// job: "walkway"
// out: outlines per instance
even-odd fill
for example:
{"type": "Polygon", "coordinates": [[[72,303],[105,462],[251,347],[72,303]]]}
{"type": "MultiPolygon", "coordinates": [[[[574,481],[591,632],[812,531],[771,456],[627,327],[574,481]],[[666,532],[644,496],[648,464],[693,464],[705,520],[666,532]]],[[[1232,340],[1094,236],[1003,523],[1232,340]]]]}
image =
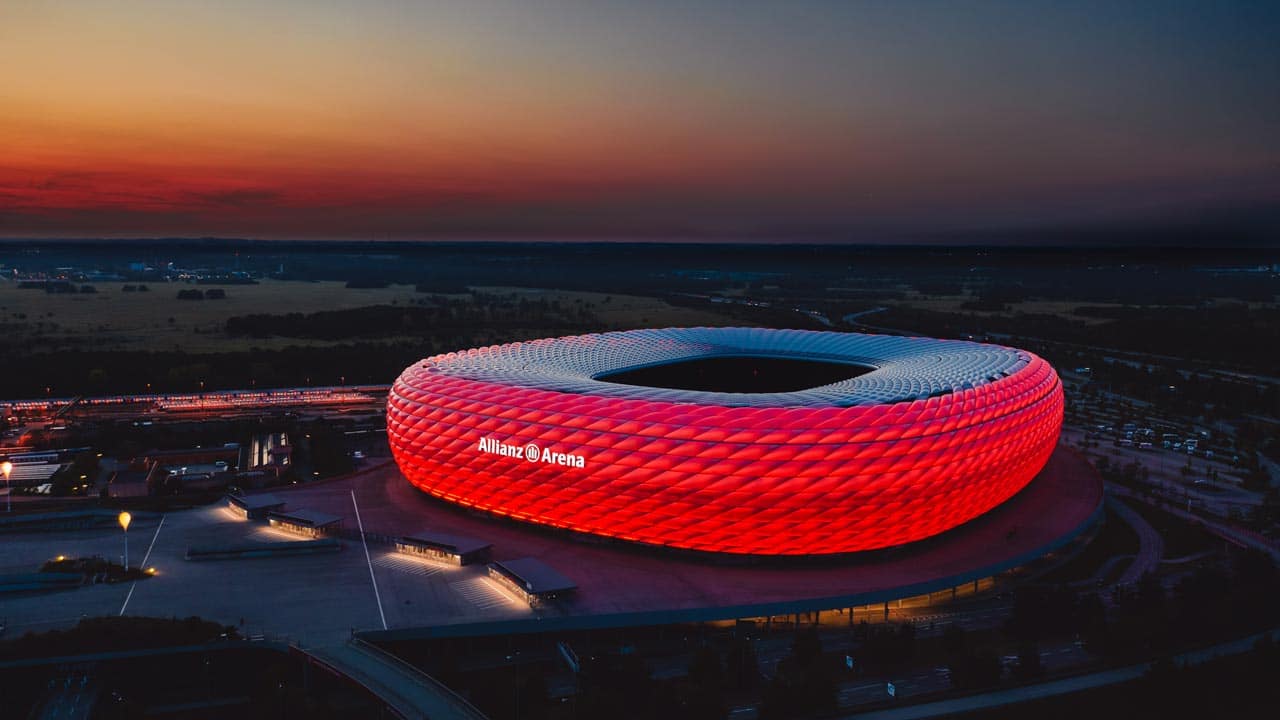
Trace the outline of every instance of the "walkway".
{"type": "Polygon", "coordinates": [[[1106,560],[1091,577],[1070,583],[1070,587],[1081,588],[1095,588],[1105,584],[1106,577],[1110,577],[1116,566],[1122,563],[1131,563],[1136,559],[1137,555],[1127,554],[1114,556],[1106,560]]]}
{"type": "Polygon", "coordinates": [[[348,677],[376,695],[402,717],[411,720],[485,720],[485,716],[457,694],[413,666],[374,646],[359,640],[354,640],[343,645],[320,648],[302,649],[306,655],[348,677]]]}
{"type": "Polygon", "coordinates": [[[1109,493],[1106,501],[1109,509],[1135,530],[1139,540],[1139,550],[1133,561],[1117,581],[1117,585],[1134,585],[1145,575],[1156,571],[1163,555],[1164,543],[1162,537],[1141,515],[1109,493]]]}

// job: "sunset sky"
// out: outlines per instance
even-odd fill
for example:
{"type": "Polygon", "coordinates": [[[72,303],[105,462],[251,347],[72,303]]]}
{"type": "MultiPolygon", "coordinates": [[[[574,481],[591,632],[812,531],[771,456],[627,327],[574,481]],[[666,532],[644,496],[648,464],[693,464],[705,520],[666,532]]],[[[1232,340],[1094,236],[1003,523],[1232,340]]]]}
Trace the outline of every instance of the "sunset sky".
{"type": "Polygon", "coordinates": [[[237,0],[0,0],[0,237],[218,236],[328,239],[581,238],[743,238],[878,241],[985,230],[1194,222],[1209,218],[1274,216],[1280,205],[1280,4],[1273,2],[810,2],[797,0],[646,2],[237,0]]]}

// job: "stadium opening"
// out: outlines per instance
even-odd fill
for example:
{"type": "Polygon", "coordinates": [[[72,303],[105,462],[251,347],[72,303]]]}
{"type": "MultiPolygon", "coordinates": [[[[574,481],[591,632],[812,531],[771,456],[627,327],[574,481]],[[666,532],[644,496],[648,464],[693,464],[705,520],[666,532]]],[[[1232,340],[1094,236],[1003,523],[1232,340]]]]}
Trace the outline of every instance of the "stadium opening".
{"type": "Polygon", "coordinates": [[[855,377],[875,369],[871,367],[845,363],[787,357],[749,356],[711,356],[631,368],[597,375],[596,379],[608,382],[642,386],[720,392],[746,392],[750,393],[785,392],[826,385],[855,377]]]}

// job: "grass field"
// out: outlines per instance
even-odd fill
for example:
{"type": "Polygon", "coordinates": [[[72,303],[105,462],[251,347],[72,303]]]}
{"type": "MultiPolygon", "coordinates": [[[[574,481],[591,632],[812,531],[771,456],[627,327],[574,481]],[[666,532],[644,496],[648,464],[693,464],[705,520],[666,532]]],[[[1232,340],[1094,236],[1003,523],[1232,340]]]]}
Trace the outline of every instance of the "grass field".
{"type": "Polygon", "coordinates": [[[604,293],[550,290],[509,287],[474,287],[476,291],[502,295],[513,294],[531,299],[544,298],[564,304],[581,303],[610,329],[628,329],[640,327],[665,327],[711,325],[725,325],[725,317],[709,310],[702,310],[672,305],[658,298],[624,295],[609,295],[604,293]]]}
{"type": "Polygon", "coordinates": [[[1121,308],[1125,306],[1115,303],[1048,300],[1029,300],[1010,303],[1008,310],[998,311],[965,309],[962,304],[978,299],[974,295],[928,296],[910,291],[903,300],[894,304],[913,309],[952,313],[959,312],[979,317],[987,317],[995,315],[1026,314],[1061,316],[1086,325],[1097,325],[1111,322],[1111,319],[1092,316],[1075,315],[1074,310],[1081,306],[1121,308]]]}
{"type": "MultiPolygon", "coordinates": [[[[266,280],[256,285],[200,286],[177,283],[149,283],[150,292],[122,292],[123,282],[97,283],[95,294],[50,294],[37,290],[20,290],[14,282],[0,281],[0,328],[9,346],[33,352],[72,347],[94,350],[182,350],[195,353],[259,348],[272,349],[293,345],[326,346],[334,342],[288,338],[231,338],[225,332],[225,320],[236,315],[306,313],[381,305],[409,305],[428,297],[407,284],[371,289],[346,288],[344,282],[305,282],[266,280]],[[228,297],[218,300],[177,300],[178,290],[223,287],[228,297]]],[[[609,328],[680,325],[723,324],[725,319],[711,312],[677,307],[655,298],[523,288],[474,288],[477,292],[521,295],[585,307],[609,328]]]]}

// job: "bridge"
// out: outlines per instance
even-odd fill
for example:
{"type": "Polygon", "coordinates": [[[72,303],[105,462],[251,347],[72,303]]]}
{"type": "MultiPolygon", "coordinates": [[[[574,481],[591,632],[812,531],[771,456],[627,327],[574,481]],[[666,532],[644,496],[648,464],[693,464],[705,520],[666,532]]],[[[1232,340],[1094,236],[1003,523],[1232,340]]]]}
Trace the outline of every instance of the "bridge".
{"type": "Polygon", "coordinates": [[[460,696],[416,667],[377,647],[357,638],[353,638],[347,643],[342,645],[308,649],[294,648],[312,663],[349,678],[383,701],[395,714],[407,720],[485,720],[486,716],[460,696]]]}

